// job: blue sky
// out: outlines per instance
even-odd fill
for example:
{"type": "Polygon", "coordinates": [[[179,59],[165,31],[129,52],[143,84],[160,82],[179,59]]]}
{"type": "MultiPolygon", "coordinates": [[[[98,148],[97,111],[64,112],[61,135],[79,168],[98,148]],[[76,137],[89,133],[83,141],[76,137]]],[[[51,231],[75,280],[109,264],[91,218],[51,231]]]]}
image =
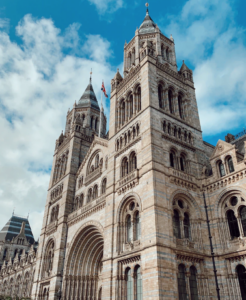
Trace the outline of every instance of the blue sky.
{"type": "MultiPolygon", "coordinates": [[[[87,85],[91,67],[93,71],[93,83],[95,91],[99,97],[101,81],[104,79],[108,94],[110,90],[110,81],[118,68],[122,69],[124,41],[130,41],[145,16],[145,1],[101,0],[39,0],[33,1],[1,0],[0,7],[0,134],[0,200],[2,209],[0,213],[0,227],[4,225],[15,207],[16,213],[26,215],[30,210],[30,222],[36,237],[40,231],[55,141],[64,127],[66,112],[80,97],[87,85]]],[[[228,132],[239,133],[245,125],[246,63],[246,20],[244,15],[246,10],[245,1],[217,0],[187,0],[159,1],[151,0],[149,9],[151,16],[166,36],[174,35],[178,65],[180,68],[183,58],[194,73],[195,87],[204,139],[215,145],[218,139],[223,139],[228,132]]],[[[106,102],[106,111],[108,114],[109,102],[106,102]]]]}

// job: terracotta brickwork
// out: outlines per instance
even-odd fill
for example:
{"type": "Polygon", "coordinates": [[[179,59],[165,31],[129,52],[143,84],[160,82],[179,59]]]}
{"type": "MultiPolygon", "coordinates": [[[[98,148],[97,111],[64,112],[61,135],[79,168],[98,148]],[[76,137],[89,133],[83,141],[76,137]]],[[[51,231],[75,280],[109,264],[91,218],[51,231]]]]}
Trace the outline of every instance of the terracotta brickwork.
{"type": "MultiPolygon", "coordinates": [[[[102,133],[98,135],[100,111],[97,107],[92,86],[87,87],[88,99],[84,95],[68,114],[65,133],[57,140],[39,245],[36,257],[34,278],[32,284],[32,299],[96,300],[185,299],[195,300],[199,299],[210,300],[216,298],[216,289],[204,202],[204,194],[207,204],[221,299],[246,299],[244,279],[246,250],[246,183],[245,134],[237,140],[228,134],[225,141],[219,140],[215,147],[203,141],[199,117],[192,71],[183,63],[181,69],[177,70],[174,40],[164,36],[147,12],[144,21],[132,40],[124,45],[124,73],[122,77],[118,70],[111,83],[109,132],[106,136],[106,119],[102,111],[102,133]]],[[[1,271],[1,286],[10,275],[1,271]]]]}

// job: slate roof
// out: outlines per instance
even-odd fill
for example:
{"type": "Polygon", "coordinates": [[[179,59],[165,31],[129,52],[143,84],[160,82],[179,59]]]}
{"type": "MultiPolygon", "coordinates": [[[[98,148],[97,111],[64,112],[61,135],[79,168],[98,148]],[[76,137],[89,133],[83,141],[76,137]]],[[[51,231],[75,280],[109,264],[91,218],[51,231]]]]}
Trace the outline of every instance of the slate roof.
{"type": "Polygon", "coordinates": [[[78,103],[78,106],[85,107],[91,107],[95,109],[100,110],[99,107],[97,99],[93,89],[93,87],[90,79],[90,82],[87,87],[85,91],[81,97],[78,103]]]}
{"type": "Polygon", "coordinates": [[[147,9],[145,18],[139,29],[139,33],[141,34],[150,33],[154,33],[156,28],[156,25],[152,19],[149,15],[148,9],[147,9]]]}
{"type": "Polygon", "coordinates": [[[33,244],[35,242],[34,238],[29,222],[27,218],[21,217],[14,215],[13,215],[2,229],[0,232],[0,241],[10,241],[20,233],[22,222],[24,222],[26,223],[25,228],[25,235],[29,243],[33,244]]]}

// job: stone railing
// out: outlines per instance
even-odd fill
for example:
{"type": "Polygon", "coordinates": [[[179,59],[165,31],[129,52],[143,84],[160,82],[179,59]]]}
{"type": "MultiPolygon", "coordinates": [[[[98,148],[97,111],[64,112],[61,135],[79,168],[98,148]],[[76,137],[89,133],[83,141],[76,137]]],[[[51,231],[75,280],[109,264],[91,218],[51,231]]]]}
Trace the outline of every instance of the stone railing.
{"type": "Polygon", "coordinates": [[[136,169],[124,177],[119,180],[116,185],[116,189],[118,193],[119,194],[120,194],[125,191],[130,189],[137,185],[138,185],[139,181],[139,171],[140,170],[136,169]]]}
{"type": "Polygon", "coordinates": [[[195,177],[185,172],[178,170],[174,169],[170,167],[169,169],[170,181],[172,183],[186,188],[190,190],[196,191],[196,190],[198,187],[195,177]]]}
{"type": "Polygon", "coordinates": [[[47,225],[46,229],[46,233],[52,232],[56,230],[57,228],[58,221],[56,221],[58,220],[54,221],[51,223],[47,225]]]}
{"type": "Polygon", "coordinates": [[[194,249],[195,247],[195,243],[186,238],[182,239],[174,238],[174,242],[175,242],[177,247],[182,247],[194,249]]]}
{"type": "Polygon", "coordinates": [[[99,177],[101,176],[102,172],[102,171],[101,167],[99,167],[96,169],[91,173],[86,176],[85,180],[85,184],[86,186],[88,185],[99,177]]]}
{"type": "Polygon", "coordinates": [[[89,210],[102,203],[106,200],[106,195],[102,195],[102,196],[96,199],[89,203],[88,203],[77,210],[69,215],[68,218],[68,222],[81,215],[89,210]]]}

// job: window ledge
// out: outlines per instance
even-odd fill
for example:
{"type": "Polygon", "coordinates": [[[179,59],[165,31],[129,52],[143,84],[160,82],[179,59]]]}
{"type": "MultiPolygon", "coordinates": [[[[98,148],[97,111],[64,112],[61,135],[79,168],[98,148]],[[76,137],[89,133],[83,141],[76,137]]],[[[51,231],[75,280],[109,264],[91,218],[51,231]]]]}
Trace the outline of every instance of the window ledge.
{"type": "Polygon", "coordinates": [[[139,170],[137,169],[133,171],[119,180],[116,185],[116,190],[119,195],[124,192],[130,189],[131,189],[137,185],[138,185],[139,181],[139,170]]]}
{"type": "Polygon", "coordinates": [[[181,239],[174,237],[174,243],[175,243],[177,247],[183,247],[193,249],[195,249],[195,243],[193,242],[189,239],[185,238],[181,239]]]}

